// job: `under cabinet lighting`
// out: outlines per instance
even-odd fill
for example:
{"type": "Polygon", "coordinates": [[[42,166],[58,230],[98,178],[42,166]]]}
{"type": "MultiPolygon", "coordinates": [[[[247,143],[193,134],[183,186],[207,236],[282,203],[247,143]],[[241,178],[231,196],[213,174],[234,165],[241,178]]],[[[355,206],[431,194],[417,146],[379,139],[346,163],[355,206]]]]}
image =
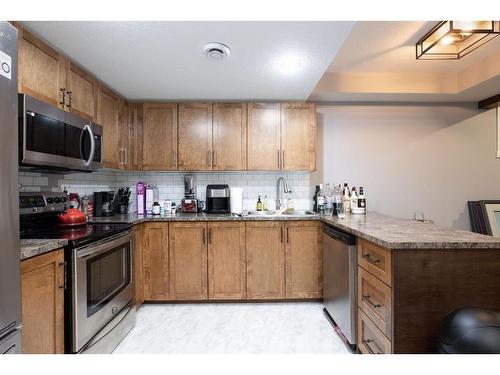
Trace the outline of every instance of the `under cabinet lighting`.
{"type": "Polygon", "coordinates": [[[443,21],[438,24],[420,40],[416,45],[416,58],[423,60],[440,60],[459,59],[466,55],[500,34],[500,21],[443,21]]]}

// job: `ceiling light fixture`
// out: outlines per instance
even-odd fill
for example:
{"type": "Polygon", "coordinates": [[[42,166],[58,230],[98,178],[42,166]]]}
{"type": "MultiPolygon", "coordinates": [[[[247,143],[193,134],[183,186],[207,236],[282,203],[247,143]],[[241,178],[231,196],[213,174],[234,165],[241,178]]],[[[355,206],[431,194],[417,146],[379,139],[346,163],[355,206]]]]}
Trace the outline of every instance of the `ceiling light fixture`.
{"type": "Polygon", "coordinates": [[[466,55],[500,34],[500,21],[443,21],[438,24],[420,40],[416,43],[416,58],[423,60],[440,60],[459,59],[466,55]]]}
{"type": "Polygon", "coordinates": [[[221,60],[226,58],[230,55],[231,51],[229,47],[226,45],[222,43],[218,42],[212,42],[208,43],[204,46],[203,51],[207,58],[214,60],[221,60]]]}
{"type": "Polygon", "coordinates": [[[285,75],[292,75],[298,73],[304,67],[304,62],[302,58],[295,54],[287,54],[277,58],[274,65],[275,65],[276,70],[285,75]]]}

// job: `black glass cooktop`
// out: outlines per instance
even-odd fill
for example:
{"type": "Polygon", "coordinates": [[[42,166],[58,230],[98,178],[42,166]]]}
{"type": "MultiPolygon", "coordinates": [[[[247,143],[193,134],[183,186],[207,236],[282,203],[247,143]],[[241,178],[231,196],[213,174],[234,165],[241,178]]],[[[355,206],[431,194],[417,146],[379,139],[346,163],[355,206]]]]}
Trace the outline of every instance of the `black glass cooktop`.
{"type": "Polygon", "coordinates": [[[108,224],[100,223],[98,224],[87,224],[82,226],[67,228],[69,227],[61,227],[56,224],[52,226],[32,226],[28,228],[22,228],[21,233],[21,239],[66,239],[71,246],[81,246],[96,241],[100,240],[127,230],[131,228],[131,224],[124,223],[108,224]]]}

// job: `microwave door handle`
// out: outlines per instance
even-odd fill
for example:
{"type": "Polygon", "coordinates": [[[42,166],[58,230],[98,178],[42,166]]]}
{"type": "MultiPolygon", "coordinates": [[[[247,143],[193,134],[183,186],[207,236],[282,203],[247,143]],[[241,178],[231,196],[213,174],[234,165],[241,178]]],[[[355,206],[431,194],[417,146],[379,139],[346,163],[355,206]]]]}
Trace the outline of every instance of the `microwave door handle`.
{"type": "Polygon", "coordinates": [[[90,125],[86,124],[83,129],[82,132],[82,136],[85,131],[88,131],[90,138],[91,148],[90,152],[89,159],[84,162],[84,166],[87,167],[92,163],[94,157],[95,151],[95,141],[93,133],[90,125]]]}

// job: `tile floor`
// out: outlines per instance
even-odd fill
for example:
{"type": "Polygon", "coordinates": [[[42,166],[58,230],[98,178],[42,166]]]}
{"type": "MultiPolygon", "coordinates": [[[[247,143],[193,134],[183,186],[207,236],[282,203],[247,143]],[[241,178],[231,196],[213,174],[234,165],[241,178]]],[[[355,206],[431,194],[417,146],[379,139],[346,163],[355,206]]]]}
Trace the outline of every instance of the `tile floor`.
{"type": "Polygon", "coordinates": [[[323,314],[321,303],[296,302],[298,303],[237,303],[199,304],[145,304],[138,310],[136,326],[116,349],[114,353],[290,353],[348,353],[347,349],[335,333],[323,314]]]}

